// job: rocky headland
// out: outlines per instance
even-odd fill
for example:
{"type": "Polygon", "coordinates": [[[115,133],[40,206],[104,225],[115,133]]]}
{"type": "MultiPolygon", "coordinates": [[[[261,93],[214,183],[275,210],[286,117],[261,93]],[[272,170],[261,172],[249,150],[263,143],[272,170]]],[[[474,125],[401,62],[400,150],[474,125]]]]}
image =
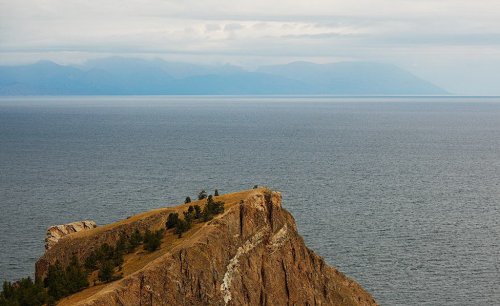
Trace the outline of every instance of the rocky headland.
{"type": "MultiPolygon", "coordinates": [[[[155,252],[147,252],[141,249],[125,255],[119,271],[120,278],[102,283],[90,280],[88,288],[59,300],[58,305],[102,306],[119,305],[283,305],[377,305],[373,297],[358,284],[327,264],[323,259],[305,246],[291,214],[283,208],[281,194],[264,188],[213,197],[225,203],[225,210],[209,221],[197,223],[180,238],[171,230],[162,231],[163,238],[160,246],[155,252]]],[[[177,212],[181,215],[191,205],[204,205],[208,200],[204,199],[175,207],[162,208],[134,216],[113,224],[97,227],[92,223],[77,223],[76,230],[63,234],[55,229],[48,231],[58,233],[57,239],[49,239],[50,245],[45,253],[36,263],[36,278],[41,279],[47,276],[50,266],[57,263],[66,267],[75,257],[82,263],[105,243],[111,245],[119,243],[120,237],[130,237],[136,230],[140,232],[164,229],[169,214],[177,212]]]]}

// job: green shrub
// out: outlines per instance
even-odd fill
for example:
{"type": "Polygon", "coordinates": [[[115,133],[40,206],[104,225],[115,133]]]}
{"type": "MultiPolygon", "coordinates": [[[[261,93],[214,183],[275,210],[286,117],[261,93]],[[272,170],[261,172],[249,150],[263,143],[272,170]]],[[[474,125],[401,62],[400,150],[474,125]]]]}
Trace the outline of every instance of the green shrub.
{"type": "Polygon", "coordinates": [[[183,233],[187,231],[191,228],[191,224],[185,220],[179,219],[179,220],[175,228],[175,232],[174,233],[178,235],[179,238],[181,238],[183,233]]]}
{"type": "Polygon", "coordinates": [[[63,270],[59,262],[56,262],[54,265],[50,265],[49,267],[47,276],[44,281],[44,285],[48,290],[48,294],[53,297],[57,300],[64,296],[68,295],[68,291],[66,287],[66,278],[63,270]]]}
{"type": "Polygon", "coordinates": [[[206,205],[202,212],[202,216],[201,218],[203,222],[205,222],[209,221],[213,219],[213,214],[211,214],[207,208],[206,209],[206,205]]]}
{"type": "Polygon", "coordinates": [[[138,229],[135,229],[131,236],[130,235],[129,242],[128,251],[129,253],[133,251],[136,247],[142,243],[143,239],[142,235],[141,234],[138,229]]]}
{"type": "Polygon", "coordinates": [[[147,230],[144,236],[144,249],[150,252],[156,251],[161,245],[162,240],[164,232],[163,229],[153,232],[147,230]]]}
{"type": "Polygon", "coordinates": [[[33,282],[29,276],[20,280],[14,283],[8,282],[3,282],[3,289],[0,295],[0,305],[4,306],[41,306],[47,303],[51,300],[44,287],[42,282],[33,282]]]}
{"type": "Polygon", "coordinates": [[[100,247],[98,251],[99,258],[100,257],[104,259],[112,259],[114,255],[114,248],[112,247],[107,243],[103,243],[100,247]]]}
{"type": "Polygon", "coordinates": [[[59,262],[49,266],[48,273],[44,281],[44,284],[47,289],[48,294],[56,300],[77,292],[89,286],[87,279],[88,274],[81,266],[75,255],[73,257],[65,270],[61,266],[59,262]]]}
{"type": "Polygon", "coordinates": [[[66,274],[67,288],[70,294],[75,293],[89,286],[88,280],[87,279],[88,275],[84,269],[81,266],[75,255],[73,256],[71,262],[66,268],[66,274]]]}
{"type": "Polygon", "coordinates": [[[219,194],[218,189],[215,189],[214,194],[214,196],[219,196],[219,194]]]}
{"type": "Polygon", "coordinates": [[[130,248],[129,244],[129,240],[127,238],[125,234],[121,234],[119,239],[116,244],[115,249],[115,253],[122,255],[126,254],[130,248]]]}
{"type": "Polygon", "coordinates": [[[199,219],[201,217],[201,213],[202,213],[201,209],[199,205],[194,205],[194,217],[195,219],[199,219]]]}
{"type": "Polygon", "coordinates": [[[166,227],[167,229],[171,229],[175,227],[178,222],[179,218],[179,217],[178,213],[170,213],[167,218],[166,227]]]}
{"type": "Polygon", "coordinates": [[[92,251],[86,259],[85,258],[84,266],[88,271],[92,271],[96,269],[97,269],[98,260],[98,256],[96,252],[94,250],[93,253],[92,251]]]}
{"type": "Polygon", "coordinates": [[[188,195],[188,198],[187,196],[184,202],[184,203],[188,204],[186,203],[191,203],[191,199],[188,195]]]}
{"type": "MultiPolygon", "coordinates": [[[[88,273],[99,268],[98,277],[101,282],[108,282],[120,278],[114,274],[115,268],[122,265],[124,260],[123,256],[127,253],[132,251],[144,240],[137,228],[128,239],[125,233],[121,235],[114,248],[106,243],[90,253],[85,259],[83,267],[75,256],[72,257],[70,263],[64,269],[59,262],[49,266],[47,275],[43,282],[38,282],[34,283],[30,278],[25,278],[15,283],[5,282],[0,297],[0,306],[28,306],[55,305],[58,300],[64,297],[80,291],[88,286],[88,273]]],[[[154,233],[149,233],[146,243],[145,248],[152,251],[158,248],[161,243],[161,239],[163,235],[163,229],[154,233]]]]}
{"type": "Polygon", "coordinates": [[[184,218],[185,221],[191,225],[194,219],[195,214],[194,209],[191,205],[187,212],[183,212],[184,218]]]}
{"type": "Polygon", "coordinates": [[[113,263],[110,261],[104,261],[101,265],[98,273],[98,277],[101,282],[108,282],[112,280],[113,279],[114,269],[113,263]]]}
{"type": "Polygon", "coordinates": [[[207,194],[205,190],[202,190],[198,195],[198,200],[201,200],[207,198],[207,194]]]}
{"type": "Polygon", "coordinates": [[[207,202],[203,210],[202,215],[202,220],[206,222],[210,220],[216,215],[224,212],[224,202],[220,201],[214,201],[212,196],[211,195],[207,197],[207,202]]]}

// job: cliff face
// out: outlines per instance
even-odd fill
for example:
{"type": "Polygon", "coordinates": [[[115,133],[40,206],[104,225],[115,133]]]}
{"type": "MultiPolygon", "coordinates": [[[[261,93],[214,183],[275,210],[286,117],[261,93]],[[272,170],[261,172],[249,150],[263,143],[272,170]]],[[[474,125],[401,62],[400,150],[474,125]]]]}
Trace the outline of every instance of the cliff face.
{"type": "MultiPolygon", "coordinates": [[[[175,246],[163,251],[145,265],[122,279],[103,286],[96,290],[91,288],[81,293],[62,301],[61,305],[107,306],[112,305],[376,305],[374,299],[356,283],[325,263],[323,259],[307,248],[298,233],[294,219],[281,205],[281,194],[260,189],[240,194],[241,201],[236,197],[233,204],[226,202],[226,212],[197,229],[188,237],[179,240],[175,246]]],[[[52,262],[60,258],[67,258],[78,249],[73,243],[82,239],[94,240],[104,232],[96,232],[95,237],[91,235],[78,239],[63,239],[45,254],[42,260],[46,262],[52,262]],[[61,244],[57,252],[53,251],[61,244]]],[[[160,211],[156,214],[163,220],[166,214],[160,211]]],[[[128,226],[138,226],[133,221],[128,226]]],[[[37,274],[42,275],[43,271],[37,270],[37,274]]]]}

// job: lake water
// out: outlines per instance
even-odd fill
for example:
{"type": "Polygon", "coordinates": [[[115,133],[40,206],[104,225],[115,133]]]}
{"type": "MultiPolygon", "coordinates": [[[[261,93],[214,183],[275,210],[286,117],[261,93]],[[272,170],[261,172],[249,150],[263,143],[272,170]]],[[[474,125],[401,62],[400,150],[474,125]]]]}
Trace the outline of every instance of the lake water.
{"type": "Polygon", "coordinates": [[[200,189],[230,192],[250,188],[256,184],[269,186],[283,193],[285,207],[292,212],[308,246],[364,286],[383,305],[500,305],[500,98],[323,98],[183,97],[93,97],[89,98],[1,98],[0,106],[0,280],[11,280],[33,273],[34,263],[44,250],[43,241],[47,226],[91,218],[101,225],[150,209],[180,203],[188,195],[194,197],[200,189]]]}

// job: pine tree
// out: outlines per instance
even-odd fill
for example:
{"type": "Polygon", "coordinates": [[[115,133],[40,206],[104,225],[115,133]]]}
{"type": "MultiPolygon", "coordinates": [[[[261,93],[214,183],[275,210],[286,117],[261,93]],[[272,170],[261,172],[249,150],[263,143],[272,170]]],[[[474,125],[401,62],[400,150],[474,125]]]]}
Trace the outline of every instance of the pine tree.
{"type": "Polygon", "coordinates": [[[195,209],[194,217],[195,219],[199,219],[200,218],[202,213],[201,209],[199,205],[194,205],[194,211],[195,209]]]}
{"type": "Polygon", "coordinates": [[[138,229],[135,229],[129,239],[129,250],[127,251],[131,252],[139,245],[142,243],[143,239],[143,238],[138,229]]]}
{"type": "Polygon", "coordinates": [[[98,277],[101,282],[108,282],[112,280],[113,279],[114,269],[113,264],[109,261],[104,261],[101,265],[101,266],[98,273],[98,277]]]}
{"type": "Polygon", "coordinates": [[[50,265],[48,271],[47,277],[45,279],[45,285],[48,289],[48,294],[53,297],[57,300],[69,294],[64,270],[62,268],[58,260],[54,265],[50,265]]]}
{"type": "Polygon", "coordinates": [[[85,288],[89,285],[87,278],[87,274],[82,268],[76,256],[73,256],[70,263],[67,267],[65,273],[66,271],[66,280],[68,292],[70,294],[75,293],[85,288]]]}
{"type": "Polygon", "coordinates": [[[178,213],[170,213],[167,218],[166,227],[167,229],[171,229],[175,227],[178,222],[179,218],[179,217],[178,213]]]}
{"type": "Polygon", "coordinates": [[[144,236],[144,249],[150,252],[156,251],[161,245],[161,243],[163,236],[163,229],[159,230],[154,232],[154,233],[148,230],[146,232],[144,236]]]}
{"type": "Polygon", "coordinates": [[[190,225],[191,225],[194,218],[194,209],[190,210],[186,211],[188,212],[183,212],[184,218],[185,221],[190,225]]]}
{"type": "Polygon", "coordinates": [[[182,220],[180,219],[175,228],[175,232],[174,233],[178,235],[178,238],[181,238],[183,233],[187,231],[191,228],[191,224],[186,221],[187,220],[182,220]]]}
{"type": "Polygon", "coordinates": [[[33,282],[29,276],[20,280],[14,283],[8,282],[3,282],[3,290],[0,294],[0,305],[4,306],[41,306],[46,304],[49,302],[50,298],[46,291],[41,282],[33,282]]]}
{"type": "Polygon", "coordinates": [[[97,265],[98,257],[97,253],[94,250],[93,253],[92,251],[86,259],[85,258],[84,266],[88,271],[92,271],[96,269],[97,269],[97,265]]]}
{"type": "Polygon", "coordinates": [[[125,234],[121,234],[119,239],[116,244],[115,248],[115,252],[124,255],[122,254],[126,254],[128,249],[129,249],[129,242],[125,234]]]}
{"type": "Polygon", "coordinates": [[[207,198],[207,194],[205,190],[202,190],[198,195],[198,200],[201,200],[207,198]]]}

